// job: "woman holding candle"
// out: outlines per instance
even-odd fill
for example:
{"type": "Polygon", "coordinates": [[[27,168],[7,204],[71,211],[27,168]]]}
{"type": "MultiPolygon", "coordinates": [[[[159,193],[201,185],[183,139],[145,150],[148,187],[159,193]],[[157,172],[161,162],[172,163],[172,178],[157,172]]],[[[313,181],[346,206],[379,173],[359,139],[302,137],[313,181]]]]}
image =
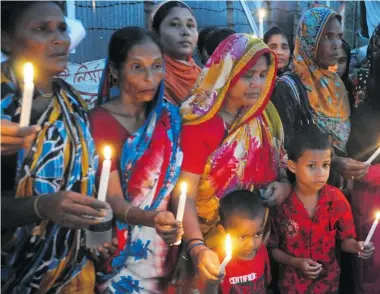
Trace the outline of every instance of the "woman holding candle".
{"type": "MultiPolygon", "coordinates": [[[[116,232],[118,239],[118,249],[109,264],[106,274],[101,276],[99,288],[103,291],[109,291],[113,293],[132,291],[142,293],[162,293],[167,285],[172,268],[171,253],[174,248],[169,246],[177,241],[183,233],[181,222],[176,220],[174,214],[169,211],[170,207],[176,208],[179,204],[173,205],[170,194],[178,178],[182,159],[182,153],[179,147],[179,134],[181,127],[181,119],[178,108],[165,100],[163,84],[164,74],[164,56],[157,37],[154,33],[137,27],[126,27],[115,32],[111,38],[108,57],[110,69],[110,79],[116,80],[121,94],[96,108],[90,114],[91,128],[99,155],[105,145],[111,146],[112,150],[111,168],[107,196],[107,200],[113,209],[116,220],[116,232]]],[[[104,94],[110,93],[103,86],[104,94]]],[[[103,101],[105,97],[99,97],[103,101]]]]}
{"type": "Polygon", "coordinates": [[[368,170],[367,164],[346,157],[347,153],[346,146],[350,131],[350,104],[345,86],[337,73],[330,71],[329,67],[337,64],[342,41],[341,17],[329,8],[317,7],[306,11],[301,18],[297,33],[293,60],[294,66],[293,72],[283,74],[278,80],[272,96],[272,100],[278,111],[284,126],[285,136],[285,148],[296,131],[304,125],[313,122],[332,137],[335,154],[332,161],[332,169],[334,173],[330,182],[338,186],[337,177],[340,173],[345,179],[362,178],[368,170]]]}
{"type": "MultiPolygon", "coordinates": [[[[360,89],[364,95],[362,101],[358,104],[351,118],[352,126],[348,147],[349,155],[355,159],[363,162],[367,161],[380,145],[380,99],[379,97],[380,89],[380,24],[376,29],[370,41],[368,48],[368,84],[364,87],[360,89]]],[[[377,212],[380,211],[380,156],[377,156],[372,162],[366,174],[361,178],[355,181],[353,190],[351,196],[351,203],[353,211],[357,235],[363,240],[369,232],[377,212]]],[[[380,288],[380,255],[376,253],[373,258],[364,263],[357,259],[354,269],[355,293],[377,293],[380,288]]],[[[371,239],[375,246],[380,246],[380,231],[378,227],[371,239]]]]}
{"type": "Polygon", "coordinates": [[[99,209],[107,208],[106,204],[91,198],[93,194],[97,164],[94,145],[90,133],[84,105],[78,94],[65,82],[54,77],[66,68],[68,57],[69,41],[62,9],[56,2],[23,1],[25,2],[1,2],[2,32],[2,49],[9,57],[9,61],[2,64],[1,118],[2,182],[2,292],[7,293],[94,293],[95,275],[93,263],[87,259],[83,242],[84,233],[82,229],[99,222],[88,217],[100,217],[104,215],[99,209]],[[27,61],[33,64],[35,75],[33,80],[34,88],[31,116],[31,127],[19,127],[21,105],[26,101],[21,101],[21,96],[25,90],[22,73],[23,66],[27,61]]]}
{"type": "MultiPolygon", "coordinates": [[[[216,49],[203,70],[198,86],[193,95],[183,104],[181,109],[185,122],[180,143],[185,155],[179,182],[187,181],[189,186],[187,207],[184,219],[184,241],[191,258],[203,277],[210,281],[218,281],[219,260],[217,254],[210,249],[216,249],[218,232],[216,227],[219,217],[218,212],[219,200],[229,192],[238,188],[249,188],[253,186],[266,191],[263,197],[270,206],[281,202],[290,194],[291,187],[286,178],[283,158],[285,154],[282,147],[283,133],[281,122],[276,110],[269,100],[276,76],[276,65],[275,56],[261,40],[247,34],[234,34],[225,39],[216,49]]],[[[179,196],[179,187],[174,194],[179,196]]]]}

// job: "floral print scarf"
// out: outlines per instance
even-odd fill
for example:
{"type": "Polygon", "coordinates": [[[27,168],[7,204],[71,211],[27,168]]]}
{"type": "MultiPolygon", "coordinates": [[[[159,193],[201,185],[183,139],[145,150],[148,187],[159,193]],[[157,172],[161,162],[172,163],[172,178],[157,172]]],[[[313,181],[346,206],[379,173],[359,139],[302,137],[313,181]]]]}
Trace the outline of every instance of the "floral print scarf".
{"type": "Polygon", "coordinates": [[[319,46],[323,32],[329,20],[337,16],[333,10],[322,7],[317,7],[308,10],[302,16],[299,23],[296,39],[294,54],[294,71],[301,79],[306,91],[314,120],[320,128],[330,135],[332,135],[334,146],[342,152],[346,153],[346,145],[350,131],[350,123],[349,119],[350,113],[350,106],[347,92],[344,84],[338,74],[328,69],[324,69],[318,66],[317,61],[317,57],[319,46]]]}
{"type": "Polygon", "coordinates": [[[212,118],[217,114],[227,97],[228,90],[233,87],[242,75],[255,64],[263,54],[269,54],[270,58],[269,67],[266,79],[266,86],[255,104],[241,110],[241,114],[235,121],[218,148],[212,152],[207,161],[200,183],[196,204],[199,217],[208,223],[200,226],[205,235],[218,219],[219,200],[229,192],[238,188],[264,187],[277,178],[283,143],[283,129],[278,113],[269,99],[272,92],[277,73],[276,57],[260,39],[248,34],[234,34],[225,39],[217,48],[210,58],[204,68],[194,93],[189,99],[184,102],[181,109],[185,124],[192,125],[200,124],[212,118]]]}

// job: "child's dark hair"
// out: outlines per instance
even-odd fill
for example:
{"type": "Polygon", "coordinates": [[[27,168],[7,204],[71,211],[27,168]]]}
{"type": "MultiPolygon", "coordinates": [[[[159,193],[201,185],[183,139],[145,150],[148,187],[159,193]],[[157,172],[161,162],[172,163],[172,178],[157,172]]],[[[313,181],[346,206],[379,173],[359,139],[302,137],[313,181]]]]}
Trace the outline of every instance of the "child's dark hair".
{"type": "Polygon", "coordinates": [[[332,148],[331,140],[329,135],[321,130],[316,124],[312,123],[308,125],[301,128],[297,131],[292,139],[289,144],[288,149],[288,159],[296,162],[303,154],[307,150],[324,150],[332,148]]]}
{"type": "Polygon", "coordinates": [[[265,213],[266,209],[264,206],[260,197],[260,190],[254,190],[253,192],[246,190],[237,190],[228,194],[223,198],[220,201],[219,213],[220,217],[220,223],[224,226],[229,218],[233,215],[237,215],[249,218],[250,219],[264,218],[265,213]]]}
{"type": "Polygon", "coordinates": [[[203,45],[208,55],[211,56],[212,54],[221,42],[227,38],[227,37],[236,33],[233,29],[225,28],[220,28],[222,29],[217,29],[213,30],[206,35],[205,38],[203,45]]]}
{"type": "Polygon", "coordinates": [[[351,54],[351,49],[349,44],[343,39],[342,40],[342,48],[344,51],[347,57],[346,62],[346,70],[341,78],[344,83],[345,83],[347,89],[347,85],[346,84],[349,79],[348,75],[349,75],[350,64],[351,54]]]}
{"type": "Polygon", "coordinates": [[[205,40],[208,34],[214,30],[218,28],[214,26],[209,26],[204,28],[199,32],[197,44],[197,49],[198,47],[199,52],[202,52],[203,48],[204,48],[205,40]]]}

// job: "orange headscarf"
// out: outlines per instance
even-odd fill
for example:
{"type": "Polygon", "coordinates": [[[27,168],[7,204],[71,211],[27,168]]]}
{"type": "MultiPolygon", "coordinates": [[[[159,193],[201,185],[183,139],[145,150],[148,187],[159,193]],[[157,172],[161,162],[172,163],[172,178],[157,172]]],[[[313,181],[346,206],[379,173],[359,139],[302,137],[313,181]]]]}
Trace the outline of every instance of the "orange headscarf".
{"type": "MultiPolygon", "coordinates": [[[[172,103],[176,105],[180,105],[189,95],[194,86],[201,71],[201,70],[190,55],[189,59],[187,61],[183,61],[175,59],[168,54],[164,54],[165,66],[165,98],[172,103]]],[[[192,12],[191,8],[188,5],[181,1],[163,1],[152,11],[149,25],[150,29],[153,29],[154,18],[159,10],[167,4],[173,2],[180,2],[188,8],[192,12]]]]}
{"type": "Polygon", "coordinates": [[[166,54],[164,55],[166,75],[165,76],[165,98],[174,104],[178,105],[190,95],[190,92],[194,86],[201,71],[192,58],[190,58],[188,62],[177,60],[166,54]]]}

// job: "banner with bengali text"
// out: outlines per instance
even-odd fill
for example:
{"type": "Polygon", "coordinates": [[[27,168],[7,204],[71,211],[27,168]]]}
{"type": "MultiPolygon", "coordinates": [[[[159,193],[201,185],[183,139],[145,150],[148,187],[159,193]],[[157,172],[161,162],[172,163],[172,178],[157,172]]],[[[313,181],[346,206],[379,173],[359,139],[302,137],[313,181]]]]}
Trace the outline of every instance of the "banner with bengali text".
{"type": "Polygon", "coordinates": [[[73,63],[69,63],[66,70],[59,76],[74,87],[82,96],[88,104],[90,109],[94,107],[97,99],[97,94],[100,82],[105,65],[105,59],[101,59],[97,60],[79,64],[73,63]]]}

